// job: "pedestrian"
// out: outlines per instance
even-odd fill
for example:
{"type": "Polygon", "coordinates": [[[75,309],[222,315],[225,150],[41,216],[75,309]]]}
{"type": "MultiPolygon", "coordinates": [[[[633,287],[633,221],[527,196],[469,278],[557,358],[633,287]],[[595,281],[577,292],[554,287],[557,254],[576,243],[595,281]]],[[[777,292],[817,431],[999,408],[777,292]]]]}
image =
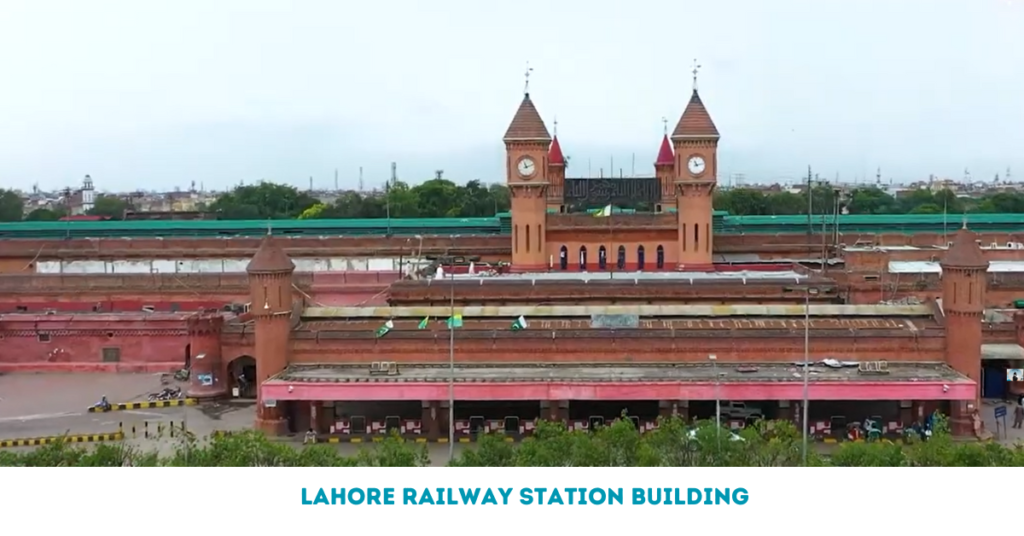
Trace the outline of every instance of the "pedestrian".
{"type": "Polygon", "coordinates": [[[1014,421],[1013,428],[1018,429],[1022,429],[1024,426],[1024,407],[1019,404],[1015,406],[1014,413],[1014,421]]]}
{"type": "Polygon", "coordinates": [[[316,434],[312,428],[309,428],[305,435],[304,439],[303,444],[315,444],[317,439],[316,434]]]}

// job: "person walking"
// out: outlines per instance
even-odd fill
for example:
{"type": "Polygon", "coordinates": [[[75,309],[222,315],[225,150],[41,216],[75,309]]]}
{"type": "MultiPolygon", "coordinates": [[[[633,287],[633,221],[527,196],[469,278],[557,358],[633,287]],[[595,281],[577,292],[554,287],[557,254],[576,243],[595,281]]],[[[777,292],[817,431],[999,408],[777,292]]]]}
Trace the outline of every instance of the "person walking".
{"type": "Polygon", "coordinates": [[[1014,413],[1014,421],[1013,428],[1018,429],[1022,429],[1024,426],[1024,407],[1019,404],[1015,406],[1014,413]]]}

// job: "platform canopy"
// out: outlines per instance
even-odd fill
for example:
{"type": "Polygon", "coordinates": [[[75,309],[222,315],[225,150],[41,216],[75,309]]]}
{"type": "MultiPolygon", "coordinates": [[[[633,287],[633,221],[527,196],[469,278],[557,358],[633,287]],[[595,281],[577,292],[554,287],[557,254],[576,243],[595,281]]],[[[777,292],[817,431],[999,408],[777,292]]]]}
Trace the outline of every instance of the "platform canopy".
{"type": "MultiPolygon", "coordinates": [[[[798,364],[750,364],[725,363],[717,365],[645,365],[627,366],[495,365],[455,366],[454,395],[456,400],[491,401],[574,400],[799,400],[803,398],[803,366],[798,364]]],[[[450,371],[448,366],[399,366],[393,375],[371,372],[368,365],[294,366],[263,383],[261,387],[263,400],[308,400],[321,401],[448,400],[450,371]]],[[[809,398],[813,400],[975,400],[977,384],[943,364],[902,363],[869,364],[848,363],[838,368],[815,364],[808,376],[809,398]]]]}

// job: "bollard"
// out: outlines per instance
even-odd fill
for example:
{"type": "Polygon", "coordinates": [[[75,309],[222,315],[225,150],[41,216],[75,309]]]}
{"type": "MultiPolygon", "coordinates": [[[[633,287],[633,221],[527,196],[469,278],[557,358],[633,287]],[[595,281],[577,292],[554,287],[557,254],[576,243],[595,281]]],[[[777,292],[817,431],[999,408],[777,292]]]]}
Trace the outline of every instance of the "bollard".
{"type": "Polygon", "coordinates": [[[148,421],[144,421],[144,437],[145,439],[149,439],[148,425],[148,421]]]}
{"type": "Polygon", "coordinates": [[[169,434],[172,439],[174,436],[174,429],[175,429],[173,420],[169,424],[169,434]]]}
{"type": "Polygon", "coordinates": [[[134,425],[132,425],[131,430],[132,438],[136,438],[137,437],[137,433],[136,426],[134,425]]]}
{"type": "Polygon", "coordinates": [[[163,432],[163,424],[158,422],[157,425],[157,432],[158,436],[162,436],[163,432]]]}

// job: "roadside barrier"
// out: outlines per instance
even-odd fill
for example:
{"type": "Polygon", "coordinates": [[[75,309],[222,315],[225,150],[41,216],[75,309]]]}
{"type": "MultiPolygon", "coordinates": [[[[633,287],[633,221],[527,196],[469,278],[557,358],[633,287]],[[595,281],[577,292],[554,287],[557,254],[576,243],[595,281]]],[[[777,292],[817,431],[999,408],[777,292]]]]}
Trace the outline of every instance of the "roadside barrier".
{"type": "Polygon", "coordinates": [[[166,421],[156,421],[152,423],[152,427],[150,421],[143,421],[141,425],[134,425],[126,429],[122,423],[118,423],[118,432],[125,437],[134,438],[154,439],[167,436],[172,438],[179,437],[187,430],[184,422],[166,421]]]}
{"type": "Polygon", "coordinates": [[[0,448],[4,448],[34,446],[41,446],[49,444],[62,442],[71,443],[102,442],[119,441],[124,439],[124,435],[120,430],[119,432],[95,434],[71,434],[63,436],[55,436],[35,438],[19,439],[8,439],[0,440],[0,448]]]}
{"type": "Polygon", "coordinates": [[[172,407],[192,406],[198,403],[197,399],[190,398],[178,399],[158,401],[151,401],[131,402],[115,404],[111,404],[109,408],[93,407],[88,408],[88,412],[93,413],[102,413],[114,411],[121,411],[147,409],[167,408],[172,407]]]}

